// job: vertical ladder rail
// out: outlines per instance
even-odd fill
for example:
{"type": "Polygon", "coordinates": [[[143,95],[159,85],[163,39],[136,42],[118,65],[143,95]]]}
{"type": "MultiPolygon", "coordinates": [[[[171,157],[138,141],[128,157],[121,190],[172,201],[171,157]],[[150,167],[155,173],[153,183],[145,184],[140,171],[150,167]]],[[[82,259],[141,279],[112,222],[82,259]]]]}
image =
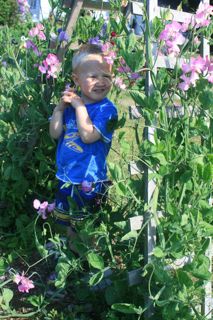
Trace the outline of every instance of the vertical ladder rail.
{"type": "MultiPolygon", "coordinates": [[[[71,38],[75,26],[81,10],[83,5],[84,0],[74,0],[71,10],[71,11],[66,27],[65,31],[69,38],[71,38]]],[[[65,53],[68,47],[67,44],[62,43],[58,50],[57,55],[60,62],[62,62],[64,58],[65,53]]]]}
{"type": "MultiPolygon", "coordinates": [[[[145,238],[145,260],[148,264],[151,260],[151,256],[156,243],[156,224],[154,218],[153,219],[148,211],[144,218],[147,223],[145,238]]],[[[144,169],[145,193],[144,197],[145,203],[149,204],[156,187],[155,181],[149,179],[150,169],[146,166],[144,169]]],[[[149,27],[151,27],[152,22],[156,14],[156,9],[158,8],[158,4],[157,0],[147,1],[146,6],[146,10],[147,14],[149,27]]],[[[151,300],[149,296],[149,292],[147,292],[147,297],[145,298],[145,302],[147,309],[145,313],[145,318],[148,319],[154,314],[154,309],[151,300]]],[[[149,70],[146,74],[146,84],[145,89],[147,97],[152,93],[153,89],[153,85],[151,77],[151,73],[149,70]]],[[[155,129],[151,127],[147,126],[144,129],[144,139],[149,141],[154,142],[154,137],[155,129]]],[[[146,35],[146,59],[149,59],[149,57],[152,57],[153,45],[149,36],[150,35],[146,35]]],[[[156,73],[158,68],[154,67],[154,71],[153,69],[152,72],[156,73]]],[[[147,67],[152,67],[151,65],[147,67]]]]}

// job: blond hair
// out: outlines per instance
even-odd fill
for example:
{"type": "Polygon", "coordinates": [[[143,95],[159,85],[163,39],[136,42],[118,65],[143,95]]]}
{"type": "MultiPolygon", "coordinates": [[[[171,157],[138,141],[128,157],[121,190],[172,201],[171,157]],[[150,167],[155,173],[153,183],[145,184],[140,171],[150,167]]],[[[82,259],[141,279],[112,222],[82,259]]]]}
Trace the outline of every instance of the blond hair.
{"type": "Polygon", "coordinates": [[[104,55],[102,49],[100,45],[94,44],[83,44],[74,54],[72,60],[72,69],[74,72],[77,68],[82,62],[86,56],[93,54],[102,56],[104,55]]]}

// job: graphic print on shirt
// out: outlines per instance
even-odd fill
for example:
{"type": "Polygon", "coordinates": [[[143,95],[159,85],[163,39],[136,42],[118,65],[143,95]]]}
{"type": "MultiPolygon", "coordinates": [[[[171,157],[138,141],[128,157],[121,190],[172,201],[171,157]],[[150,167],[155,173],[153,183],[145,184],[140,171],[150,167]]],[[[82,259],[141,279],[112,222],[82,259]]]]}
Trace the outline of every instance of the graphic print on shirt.
{"type": "Polygon", "coordinates": [[[82,147],[80,146],[75,142],[74,141],[80,138],[78,137],[80,136],[78,132],[72,132],[70,133],[66,133],[65,137],[64,135],[64,140],[65,144],[68,148],[73,150],[74,151],[78,153],[82,153],[83,151],[82,147]]]}

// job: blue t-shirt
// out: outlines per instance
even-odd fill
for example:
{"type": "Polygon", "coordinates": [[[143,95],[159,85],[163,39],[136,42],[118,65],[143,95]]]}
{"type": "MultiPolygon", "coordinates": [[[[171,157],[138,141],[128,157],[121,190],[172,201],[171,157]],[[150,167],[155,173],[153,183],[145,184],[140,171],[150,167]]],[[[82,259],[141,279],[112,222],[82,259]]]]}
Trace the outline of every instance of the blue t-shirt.
{"type": "Polygon", "coordinates": [[[115,105],[107,98],[105,98],[98,102],[90,104],[86,104],[87,111],[93,125],[100,134],[102,138],[94,143],[86,144],[81,140],[77,126],[75,109],[71,107],[66,108],[63,115],[64,131],[59,140],[56,157],[57,172],[56,177],[60,180],[66,182],[70,182],[74,184],[78,184],[85,180],[91,182],[95,182],[102,181],[107,179],[107,175],[106,158],[110,149],[113,132],[112,121],[117,119],[117,111],[115,105]]]}

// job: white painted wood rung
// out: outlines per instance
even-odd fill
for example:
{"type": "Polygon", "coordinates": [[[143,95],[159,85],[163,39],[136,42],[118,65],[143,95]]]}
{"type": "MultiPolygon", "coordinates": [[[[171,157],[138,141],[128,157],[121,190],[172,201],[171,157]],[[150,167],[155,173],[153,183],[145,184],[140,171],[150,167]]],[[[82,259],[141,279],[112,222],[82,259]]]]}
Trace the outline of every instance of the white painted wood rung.
{"type": "Polygon", "coordinates": [[[143,171],[143,166],[141,162],[139,160],[138,162],[134,161],[130,161],[129,166],[129,172],[131,176],[135,175],[142,174],[144,170],[143,171]]]}
{"type": "Polygon", "coordinates": [[[184,22],[190,21],[192,20],[194,15],[190,13],[182,11],[181,11],[170,9],[168,14],[168,9],[169,8],[159,7],[157,9],[157,13],[158,17],[160,17],[160,13],[167,13],[166,17],[168,21],[169,20],[172,20],[183,23],[184,22]]]}
{"type": "Polygon", "coordinates": [[[129,117],[132,121],[134,119],[138,119],[142,118],[142,115],[141,114],[138,106],[129,106],[129,117]]]}
{"type": "Polygon", "coordinates": [[[141,2],[131,1],[131,10],[132,14],[137,15],[143,15],[143,12],[144,8],[143,10],[144,6],[144,3],[141,2]]]}
{"type": "Polygon", "coordinates": [[[181,258],[175,260],[167,264],[168,265],[164,267],[164,269],[169,271],[172,270],[176,270],[182,268],[186,265],[192,262],[194,257],[194,254],[190,254],[192,255],[185,256],[181,258]]]}
{"type": "Polygon", "coordinates": [[[155,67],[160,68],[174,69],[176,65],[181,66],[185,61],[185,59],[181,58],[177,59],[176,57],[171,57],[157,54],[159,55],[156,58],[156,60],[155,67]]]}
{"type": "Polygon", "coordinates": [[[140,230],[143,224],[144,217],[142,216],[137,216],[129,218],[129,223],[131,232],[132,231],[136,231],[140,230]]]}

